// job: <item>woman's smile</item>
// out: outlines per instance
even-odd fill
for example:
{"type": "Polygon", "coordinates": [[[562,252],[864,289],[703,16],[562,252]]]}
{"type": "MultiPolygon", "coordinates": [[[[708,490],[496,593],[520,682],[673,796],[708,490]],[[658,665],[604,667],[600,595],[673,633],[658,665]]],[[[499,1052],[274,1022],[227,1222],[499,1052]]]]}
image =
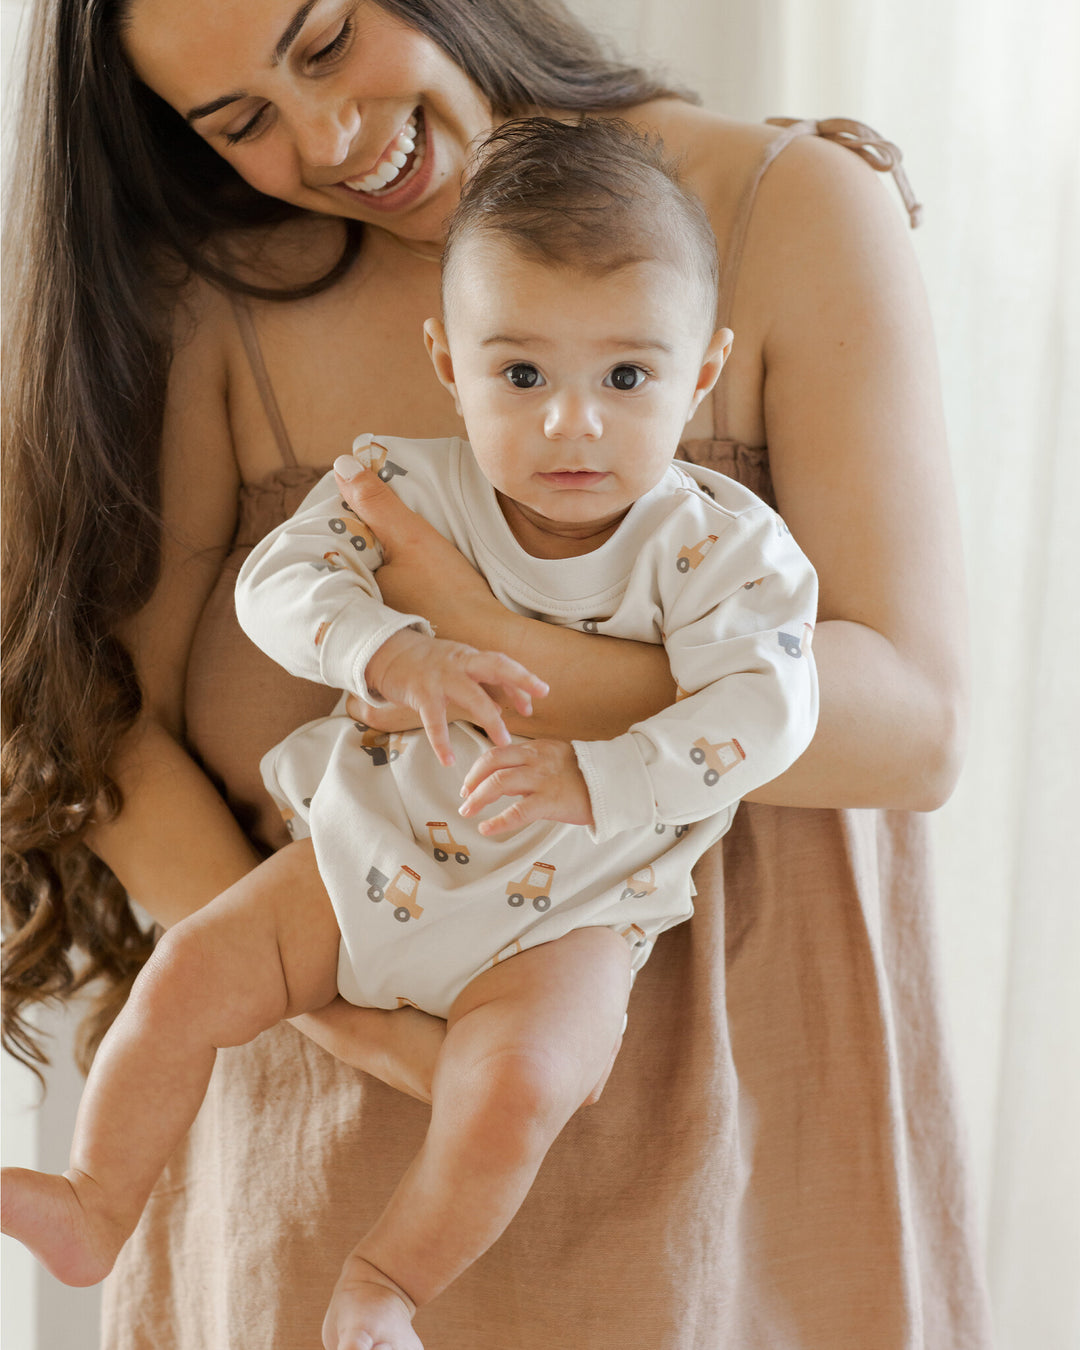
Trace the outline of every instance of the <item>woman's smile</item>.
{"type": "Polygon", "coordinates": [[[366,209],[389,213],[404,210],[422,198],[432,181],[436,166],[436,157],[432,138],[428,133],[422,106],[417,107],[372,168],[359,177],[343,179],[338,185],[354,199],[361,199],[366,209]]]}

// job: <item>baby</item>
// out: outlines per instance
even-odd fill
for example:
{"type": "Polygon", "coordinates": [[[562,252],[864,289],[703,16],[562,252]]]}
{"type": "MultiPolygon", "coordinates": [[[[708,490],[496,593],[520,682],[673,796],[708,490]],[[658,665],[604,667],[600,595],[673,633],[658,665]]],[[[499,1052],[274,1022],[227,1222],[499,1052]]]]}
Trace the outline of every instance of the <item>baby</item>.
{"type": "Polygon", "coordinates": [[[11,1169],[4,1175],[5,1223],[63,1281],[89,1284],[107,1273],[168,1157],[198,1112],[218,1047],[245,1042],[277,1021],[345,999],[391,1010],[410,1003],[449,1023],[435,1073],[431,1122],[424,1143],[381,1217],[348,1257],[323,1325],[324,1346],[419,1348],[412,1316],[478,1258],[513,1219],[557,1133],[603,1078],[622,1030],[630,986],[661,932],[691,916],[691,865],[727,830],[741,795],[777,776],[801,754],[814,732],[818,696],[810,646],[817,591],[813,570],[774,511],[718,473],[672,462],[683,428],[718,378],[732,335],[716,331],[716,246],[703,208],[680,187],[654,146],[620,123],[595,118],[573,126],[542,118],[504,126],[486,143],[449,228],[443,271],[443,317],[423,329],[435,371],[464,418],[470,442],[361,435],[344,474],[376,473],[462,551],[504,605],[547,621],[665,646],[677,684],[676,703],[609,742],[511,738],[501,706],[526,714],[548,686],[509,657],[438,639],[422,617],[388,610],[378,596],[379,541],[342,501],[332,473],[252,553],[237,583],[237,613],[250,636],[294,674],[416,710],[424,730],[387,736],[337,713],[300,728],[265,757],[262,772],[295,841],[163,938],[96,1059],[82,1104],[69,1169],[61,1178],[11,1169]]]}

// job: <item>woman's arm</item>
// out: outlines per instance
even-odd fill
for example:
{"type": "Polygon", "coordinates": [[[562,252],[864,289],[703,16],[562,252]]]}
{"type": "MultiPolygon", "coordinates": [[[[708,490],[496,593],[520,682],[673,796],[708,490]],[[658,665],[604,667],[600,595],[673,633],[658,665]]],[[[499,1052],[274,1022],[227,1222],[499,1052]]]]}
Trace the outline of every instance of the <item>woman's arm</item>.
{"type": "MultiPolygon", "coordinates": [[[[424,614],[439,635],[484,650],[504,651],[549,684],[549,696],[535,701],[533,716],[526,718],[506,709],[506,724],[515,734],[573,739],[608,739],[624,733],[632,723],[653,715],[675,701],[675,685],[663,647],[584,633],[521,616],[501,606],[482,578],[443,536],[403,504],[391,486],[366,472],[349,481],[337,480],[343,496],[378,535],[385,559],[378,573],[380,592],[386,604],[405,612],[424,614]],[[604,699],[596,698],[597,689],[604,689],[604,699]]],[[[381,730],[409,729],[418,725],[412,710],[359,705],[360,718],[381,730]]]]}
{"type": "MultiPolygon", "coordinates": [[[[220,322],[232,322],[219,297],[209,294],[197,298],[191,327],[178,343],[171,369],[162,445],[162,553],[159,580],[149,604],[129,623],[124,634],[138,671],[144,698],[143,713],[114,756],[109,768],[123,795],[123,808],[116,818],[94,828],[87,840],[144,910],[163,927],[172,926],[227,889],[259,862],[258,855],[217,792],[183,747],[183,697],[188,654],[198,619],[216,580],[233,535],[239,485],[225,398],[226,363],[220,322]]],[[[352,1007],[340,999],[320,1013],[296,1020],[302,1031],[338,1057],[419,1099],[429,1101],[434,1064],[446,1030],[442,1021],[408,1009],[409,1016],[352,1007]]]]}
{"type": "Polygon", "coordinates": [[[785,150],[763,180],[744,256],[734,323],[759,334],[767,441],[779,509],[819,573],[819,620],[814,646],[820,676],[821,706],[818,733],[806,754],[784,775],[752,798],[787,805],[874,806],[932,809],[947,799],[959,768],[966,708],[966,614],[959,532],[946,445],[933,336],[923,287],[902,219],[873,173],[849,151],[809,137],[785,150]]]}
{"type": "Polygon", "coordinates": [[[135,662],[143,694],[143,708],[137,723],[118,748],[109,767],[125,799],[119,816],[92,829],[87,842],[108,864],[131,895],[156,921],[167,927],[201,906],[249,871],[258,858],[222,799],[183,748],[183,697],[188,654],[198,618],[218,576],[235,527],[239,478],[232,449],[225,394],[226,366],[221,299],[204,287],[195,289],[179,308],[163,429],[161,472],[162,541],[159,579],[149,602],[125,627],[123,635],[135,662]]]}

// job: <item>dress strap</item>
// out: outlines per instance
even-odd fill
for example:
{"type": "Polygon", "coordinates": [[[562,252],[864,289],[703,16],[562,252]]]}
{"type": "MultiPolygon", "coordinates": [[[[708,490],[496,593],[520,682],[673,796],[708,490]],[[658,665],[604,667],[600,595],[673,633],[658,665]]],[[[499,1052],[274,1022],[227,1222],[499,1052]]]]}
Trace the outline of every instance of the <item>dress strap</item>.
{"type": "MultiPolygon", "coordinates": [[[[850,119],[832,118],[810,123],[814,134],[852,150],[876,171],[891,173],[908,214],[911,228],[917,228],[922,220],[923,207],[917,200],[902,164],[902,152],[895,144],[883,138],[867,125],[850,119]]],[[[795,125],[805,125],[795,119],[771,118],[765,120],[770,125],[786,128],[795,125]]]]}
{"type": "Polygon", "coordinates": [[[264,409],[284,464],[287,468],[295,466],[298,462],[268,374],[251,311],[247,303],[234,292],[230,292],[229,297],[250,367],[264,409]]]}
{"type": "MultiPolygon", "coordinates": [[[[923,207],[916,199],[903,167],[901,150],[862,122],[842,118],[817,119],[767,118],[767,124],[781,128],[780,134],[769,143],[744,186],[721,262],[721,295],[717,326],[729,326],[739,271],[749,225],[759,186],[767,170],[786,147],[801,136],[815,135],[850,149],[877,171],[891,173],[902,198],[912,229],[920,225],[923,207]]],[[[726,382],[722,377],[715,386],[713,398],[714,437],[723,439],[727,436],[726,382]]]]}

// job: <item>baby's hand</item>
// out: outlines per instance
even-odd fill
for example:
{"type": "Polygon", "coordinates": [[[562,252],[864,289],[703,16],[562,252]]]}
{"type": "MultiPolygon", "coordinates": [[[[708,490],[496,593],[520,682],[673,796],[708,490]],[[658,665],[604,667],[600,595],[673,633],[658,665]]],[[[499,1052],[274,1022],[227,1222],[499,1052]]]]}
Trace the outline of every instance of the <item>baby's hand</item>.
{"type": "Polygon", "coordinates": [[[504,796],[512,796],[518,799],[494,817],[477,825],[481,834],[494,835],[517,829],[533,821],[546,820],[590,826],[594,823],[588,790],[571,744],[565,741],[538,739],[490,749],[480,756],[466,775],[462,790],[465,800],[459,810],[462,816],[471,816],[504,796]]]}
{"type": "Polygon", "coordinates": [[[524,717],[532,714],[532,699],[546,696],[549,686],[511,658],[498,652],[481,652],[463,644],[429,637],[410,629],[397,632],[378,649],[367,665],[365,676],[368,685],[390,702],[415,709],[440,762],[447,766],[455,763],[449,740],[447,709],[454,706],[464,718],[479,725],[497,746],[509,746],[511,738],[493,694],[505,696],[506,702],[524,717]]]}

